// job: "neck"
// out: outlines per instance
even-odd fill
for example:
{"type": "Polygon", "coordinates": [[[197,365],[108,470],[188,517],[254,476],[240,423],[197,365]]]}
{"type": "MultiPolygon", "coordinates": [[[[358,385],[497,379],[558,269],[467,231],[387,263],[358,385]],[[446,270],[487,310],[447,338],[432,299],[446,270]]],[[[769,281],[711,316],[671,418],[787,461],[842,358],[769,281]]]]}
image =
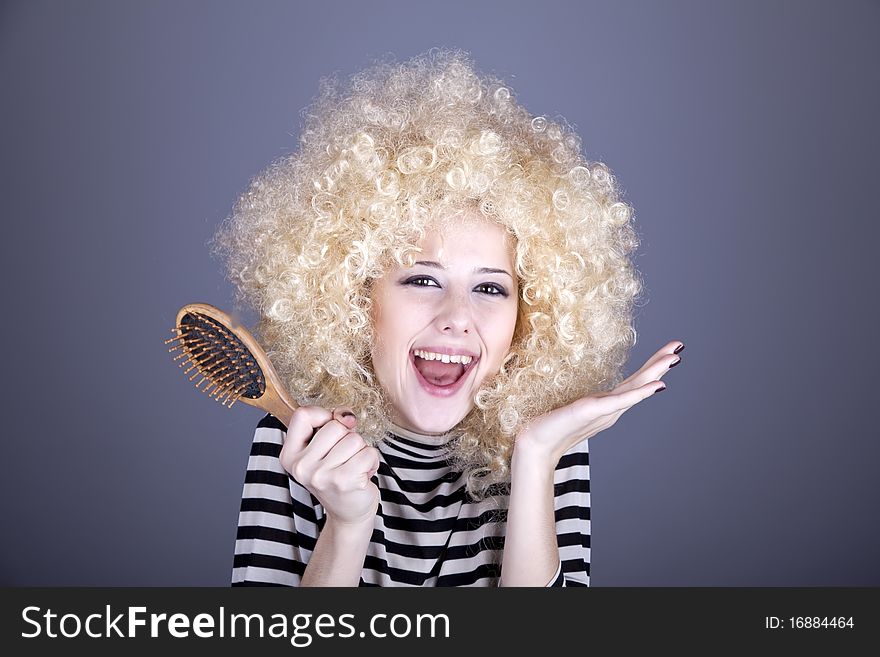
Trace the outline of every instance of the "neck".
{"type": "Polygon", "coordinates": [[[443,444],[449,441],[453,436],[452,430],[442,433],[436,434],[420,432],[402,426],[392,421],[389,425],[389,430],[396,435],[408,439],[431,444],[443,444]]]}

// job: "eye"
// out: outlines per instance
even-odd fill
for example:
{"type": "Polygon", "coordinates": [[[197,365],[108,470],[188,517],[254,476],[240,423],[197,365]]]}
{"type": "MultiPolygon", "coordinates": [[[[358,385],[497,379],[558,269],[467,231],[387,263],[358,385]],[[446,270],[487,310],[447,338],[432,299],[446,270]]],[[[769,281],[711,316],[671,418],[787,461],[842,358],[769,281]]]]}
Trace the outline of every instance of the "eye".
{"type": "Polygon", "coordinates": [[[413,285],[421,287],[440,286],[433,278],[425,276],[415,276],[405,281],[405,285],[413,285]],[[421,283],[426,281],[429,283],[421,283]],[[435,285],[431,285],[432,282],[435,285]]]}
{"type": "Polygon", "coordinates": [[[492,290],[485,293],[491,296],[502,296],[506,297],[508,294],[505,289],[498,285],[494,283],[485,283],[480,285],[475,289],[492,290]]]}

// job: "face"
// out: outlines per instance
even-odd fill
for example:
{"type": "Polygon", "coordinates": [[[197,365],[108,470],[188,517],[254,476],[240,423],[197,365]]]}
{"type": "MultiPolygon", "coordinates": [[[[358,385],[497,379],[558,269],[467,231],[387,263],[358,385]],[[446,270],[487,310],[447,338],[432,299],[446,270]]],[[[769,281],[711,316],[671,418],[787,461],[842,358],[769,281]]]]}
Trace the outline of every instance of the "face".
{"type": "Polygon", "coordinates": [[[372,292],[375,335],[372,358],[375,373],[394,410],[393,421],[401,427],[425,434],[445,433],[459,423],[473,408],[473,396],[485,379],[498,372],[510,346],[515,327],[518,305],[518,287],[514,272],[512,242],[502,227],[477,217],[454,219],[444,227],[426,233],[415,265],[410,268],[395,267],[375,282],[372,292]]]}

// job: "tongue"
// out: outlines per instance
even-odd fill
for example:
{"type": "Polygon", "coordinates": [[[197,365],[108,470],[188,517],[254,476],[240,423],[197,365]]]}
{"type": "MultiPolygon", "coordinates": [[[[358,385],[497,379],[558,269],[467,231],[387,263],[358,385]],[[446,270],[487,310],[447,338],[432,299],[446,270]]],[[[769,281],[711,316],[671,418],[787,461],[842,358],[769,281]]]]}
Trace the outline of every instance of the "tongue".
{"type": "Polygon", "coordinates": [[[429,361],[415,356],[415,366],[421,374],[428,382],[438,386],[444,386],[449,385],[457,381],[462,375],[465,369],[463,365],[459,363],[444,363],[438,360],[429,361]]]}

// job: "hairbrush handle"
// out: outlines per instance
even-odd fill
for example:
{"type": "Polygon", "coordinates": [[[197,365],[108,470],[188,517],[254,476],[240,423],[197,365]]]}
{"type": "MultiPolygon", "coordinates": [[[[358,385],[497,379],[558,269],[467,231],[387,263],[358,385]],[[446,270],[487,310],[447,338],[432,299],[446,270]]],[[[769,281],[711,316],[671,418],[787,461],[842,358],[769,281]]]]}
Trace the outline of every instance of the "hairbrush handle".
{"type": "Polygon", "coordinates": [[[196,384],[197,388],[207,382],[202,390],[229,408],[238,400],[270,413],[286,425],[297,406],[285,389],[267,355],[249,331],[226,313],[209,304],[194,303],[185,305],[178,311],[174,336],[164,343],[176,343],[168,352],[181,350],[174,360],[184,359],[180,366],[191,365],[184,373],[196,370],[189,380],[203,376],[196,384]]]}

